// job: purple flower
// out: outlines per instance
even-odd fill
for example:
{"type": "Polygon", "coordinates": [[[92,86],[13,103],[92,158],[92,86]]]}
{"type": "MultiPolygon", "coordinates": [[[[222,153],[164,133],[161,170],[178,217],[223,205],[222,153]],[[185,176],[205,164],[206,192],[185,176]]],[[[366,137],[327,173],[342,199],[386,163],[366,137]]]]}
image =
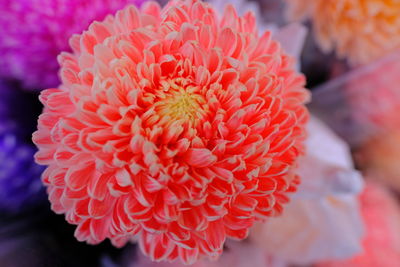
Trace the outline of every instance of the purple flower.
{"type": "Polygon", "coordinates": [[[33,162],[33,156],[36,151],[32,145],[25,144],[19,141],[14,134],[7,133],[9,134],[0,135],[0,210],[11,212],[18,212],[35,204],[45,199],[44,189],[41,183],[40,178],[43,168],[33,162]]]}
{"type": "Polygon", "coordinates": [[[72,34],[81,33],[92,21],[104,19],[106,15],[114,13],[128,4],[140,4],[146,0],[22,0],[0,0],[0,77],[20,80],[28,89],[37,90],[57,86],[59,82],[57,56],[62,51],[69,50],[68,41],[72,34]]]}
{"type": "Polygon", "coordinates": [[[37,97],[35,95],[19,90],[18,86],[6,84],[0,81],[0,212],[16,213],[25,209],[33,206],[46,198],[40,179],[43,168],[35,163],[33,157],[36,150],[32,143],[28,141],[33,130],[34,124],[36,118],[35,114],[34,105],[37,97]]]}

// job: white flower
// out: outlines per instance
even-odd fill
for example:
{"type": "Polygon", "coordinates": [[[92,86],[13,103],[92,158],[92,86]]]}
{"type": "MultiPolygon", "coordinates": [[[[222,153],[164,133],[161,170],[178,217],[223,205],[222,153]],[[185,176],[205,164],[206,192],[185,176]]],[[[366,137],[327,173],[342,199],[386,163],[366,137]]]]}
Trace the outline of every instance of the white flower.
{"type": "Polygon", "coordinates": [[[297,192],[280,217],[270,219],[264,224],[259,223],[254,228],[251,234],[251,238],[269,253],[290,263],[301,264],[307,264],[319,260],[348,258],[361,251],[361,240],[363,233],[363,223],[359,208],[358,195],[364,186],[360,174],[353,167],[348,146],[317,119],[312,118],[308,126],[309,133],[306,156],[299,161],[299,174],[302,179],[302,183],[297,192]]]}

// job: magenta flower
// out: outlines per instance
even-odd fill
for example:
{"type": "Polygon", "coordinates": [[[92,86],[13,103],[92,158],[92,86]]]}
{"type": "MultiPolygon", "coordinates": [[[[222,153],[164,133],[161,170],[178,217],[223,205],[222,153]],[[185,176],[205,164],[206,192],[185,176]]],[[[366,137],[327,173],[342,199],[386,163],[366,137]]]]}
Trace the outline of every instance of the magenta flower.
{"type": "Polygon", "coordinates": [[[26,87],[37,90],[59,85],[57,55],[62,51],[69,50],[68,40],[72,34],[81,33],[93,20],[102,20],[106,15],[111,14],[129,4],[135,4],[139,5],[146,0],[0,0],[0,52],[1,56],[0,65],[0,77],[21,80],[26,87]]]}

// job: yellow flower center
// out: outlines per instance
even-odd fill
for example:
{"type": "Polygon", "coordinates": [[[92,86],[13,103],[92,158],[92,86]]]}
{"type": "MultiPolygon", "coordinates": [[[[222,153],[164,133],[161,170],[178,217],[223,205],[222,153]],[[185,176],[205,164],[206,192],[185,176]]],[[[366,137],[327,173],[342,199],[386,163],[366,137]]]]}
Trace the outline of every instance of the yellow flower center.
{"type": "Polygon", "coordinates": [[[199,87],[191,85],[184,79],[174,79],[163,83],[162,92],[157,96],[161,99],[154,105],[156,111],[161,117],[175,121],[180,121],[188,123],[191,126],[196,126],[208,111],[207,103],[201,94],[199,94],[199,87]]]}

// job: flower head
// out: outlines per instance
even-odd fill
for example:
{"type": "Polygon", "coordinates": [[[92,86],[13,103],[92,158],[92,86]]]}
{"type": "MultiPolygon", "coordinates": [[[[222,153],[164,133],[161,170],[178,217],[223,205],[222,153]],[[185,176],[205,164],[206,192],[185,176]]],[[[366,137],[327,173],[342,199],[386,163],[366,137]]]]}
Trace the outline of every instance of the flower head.
{"type": "Polygon", "coordinates": [[[59,79],[57,75],[59,67],[57,63],[57,55],[62,51],[69,50],[68,40],[72,34],[78,33],[87,28],[90,23],[95,20],[102,20],[107,14],[112,13],[122,8],[128,4],[144,2],[141,0],[54,0],[50,1],[32,0],[0,0],[0,52],[1,56],[0,67],[0,76],[6,78],[11,78],[21,80],[25,86],[31,89],[42,89],[59,85],[59,79]]]}
{"type": "Polygon", "coordinates": [[[278,214],[288,200],[287,193],[295,190],[298,181],[294,171],[297,158],[302,152],[307,112],[304,104],[309,95],[304,88],[304,78],[294,70],[294,60],[283,52],[277,42],[270,39],[270,31],[258,36],[254,17],[249,13],[240,18],[232,6],[227,7],[223,16],[218,16],[211,6],[201,1],[189,1],[173,1],[161,10],[157,3],[146,3],[140,11],[134,6],[128,7],[101,23],[95,22],[81,35],[74,36],[71,41],[74,54],[65,53],[60,56],[62,84],[61,88],[42,91],[41,99],[46,109],[39,119],[38,131],[34,135],[34,141],[40,149],[35,158],[41,164],[49,165],[43,176],[43,181],[47,185],[53,210],[65,214],[70,223],[77,224],[76,238],[94,244],[108,238],[118,247],[131,239],[137,239],[143,252],[158,261],[180,258],[186,263],[194,262],[200,256],[216,257],[221,253],[226,237],[244,239],[254,220],[278,214]]]}
{"type": "Polygon", "coordinates": [[[343,0],[339,1],[335,0],[286,0],[288,7],[288,15],[290,19],[296,19],[309,18],[312,20],[315,33],[320,46],[324,51],[328,52],[335,50],[338,56],[342,58],[346,58],[354,65],[364,64],[370,62],[391,52],[400,48],[400,38],[396,38],[400,33],[400,20],[398,15],[400,12],[400,2],[396,0],[389,0],[385,1],[379,0],[343,0]]]}

